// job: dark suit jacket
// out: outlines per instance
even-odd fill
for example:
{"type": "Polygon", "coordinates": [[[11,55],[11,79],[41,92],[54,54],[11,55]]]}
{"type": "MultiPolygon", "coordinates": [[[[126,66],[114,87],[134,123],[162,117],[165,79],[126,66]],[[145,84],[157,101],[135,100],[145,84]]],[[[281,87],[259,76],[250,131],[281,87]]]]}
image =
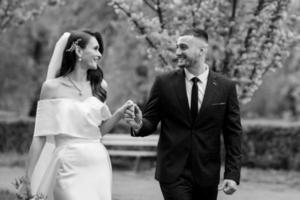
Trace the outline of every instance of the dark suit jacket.
{"type": "Polygon", "coordinates": [[[189,154],[193,162],[193,174],[198,184],[204,186],[214,186],[219,183],[220,169],[220,144],[221,134],[223,134],[226,152],[225,163],[225,171],[224,178],[234,180],[239,184],[241,163],[241,142],[242,130],[240,121],[239,106],[237,97],[235,83],[211,71],[209,73],[205,94],[202,103],[201,107],[195,122],[192,121],[191,113],[188,104],[185,83],[185,74],[183,68],[157,77],[152,87],[149,98],[143,113],[143,127],[137,132],[132,131],[132,136],[147,136],[155,131],[159,122],[161,122],[161,130],[157,150],[157,164],[155,178],[161,182],[170,183],[174,181],[178,178],[185,166],[189,154]]]}

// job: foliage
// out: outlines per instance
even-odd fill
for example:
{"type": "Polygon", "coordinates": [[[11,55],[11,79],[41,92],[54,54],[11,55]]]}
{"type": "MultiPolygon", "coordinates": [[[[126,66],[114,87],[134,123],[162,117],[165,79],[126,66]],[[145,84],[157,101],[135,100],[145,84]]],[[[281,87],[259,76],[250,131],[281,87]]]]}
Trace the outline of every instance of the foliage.
{"type": "Polygon", "coordinates": [[[0,152],[9,152],[11,151],[19,153],[24,153],[28,152],[30,144],[31,144],[32,136],[34,128],[34,121],[29,119],[25,120],[23,119],[24,120],[8,121],[2,121],[0,124],[0,152]]]}
{"type": "Polygon", "coordinates": [[[288,47],[293,44],[299,42],[300,37],[299,32],[293,29],[293,25],[300,21],[298,16],[288,14],[288,8],[289,0],[260,0],[256,2],[251,1],[205,0],[200,1],[188,0],[170,0],[166,1],[156,0],[141,0],[137,1],[123,0],[111,0],[111,4],[114,8],[116,12],[127,18],[138,36],[147,42],[149,56],[155,58],[157,68],[164,70],[174,69],[175,53],[175,40],[179,35],[182,30],[193,27],[198,27],[207,30],[210,36],[212,49],[210,57],[210,64],[215,71],[218,71],[237,81],[239,85],[239,96],[242,102],[248,102],[261,83],[263,77],[267,72],[272,71],[282,66],[285,59],[288,55],[288,47]]]}
{"type": "Polygon", "coordinates": [[[8,190],[0,190],[0,196],[1,200],[15,200],[16,199],[16,195],[11,192],[8,190]]]}
{"type": "MultiPolygon", "coordinates": [[[[0,48],[0,110],[13,111],[23,115],[27,115],[33,102],[39,97],[40,87],[45,78],[48,63],[55,43],[61,34],[67,30],[87,28],[100,31],[104,35],[105,51],[102,64],[104,70],[105,78],[108,83],[108,104],[112,111],[114,110],[129,98],[136,102],[143,102],[153,81],[154,74],[160,71],[154,71],[155,66],[160,66],[151,59],[147,59],[147,50],[144,43],[144,36],[138,35],[139,40],[136,39],[136,34],[128,27],[127,19],[120,15],[115,14],[113,7],[107,5],[110,0],[101,1],[97,0],[81,1],[83,0],[61,0],[66,6],[48,6],[41,15],[37,15],[34,20],[30,20],[21,26],[11,26],[7,27],[6,31],[1,33],[0,48]],[[139,68],[146,68],[148,72],[147,76],[140,76],[139,68]]],[[[294,47],[290,49],[291,55],[294,59],[285,63],[283,68],[277,71],[279,76],[269,73],[268,80],[264,79],[264,83],[268,84],[268,87],[262,86],[251,103],[245,106],[249,106],[247,112],[261,113],[265,116],[270,114],[280,116],[288,101],[282,97],[287,96],[290,85],[293,89],[298,83],[299,73],[297,72],[299,64],[299,48],[296,50],[297,43],[294,43],[294,47]],[[295,83],[291,83],[289,76],[294,76],[295,83]],[[257,106],[253,107],[254,102],[257,106]]],[[[219,54],[223,52],[217,50],[222,46],[222,42],[215,42],[215,38],[211,38],[212,50],[216,49],[210,57],[211,66],[217,71],[222,71],[221,64],[223,59],[219,54]]],[[[239,1],[237,8],[238,13],[244,12],[249,13],[257,0],[251,0],[249,1],[239,1]],[[243,8],[243,3],[250,3],[243,8]]],[[[289,27],[293,26],[296,32],[300,30],[299,24],[296,19],[289,27]]],[[[147,15],[154,15],[151,10],[144,6],[147,15]]],[[[288,18],[290,14],[299,13],[299,9],[284,16],[288,18]]],[[[173,38],[171,45],[173,49],[176,37],[173,38]]],[[[47,2],[46,0],[37,1],[38,3],[47,2]]],[[[296,100],[295,104],[299,104],[300,100],[296,100]]],[[[293,9],[298,6],[293,4],[293,9]]],[[[154,54],[152,58],[158,58],[154,54]]],[[[298,0],[293,0],[298,3],[299,8],[298,0]]]]}
{"type": "Polygon", "coordinates": [[[13,108],[18,111],[24,108],[24,103],[28,97],[30,98],[35,91],[30,92],[32,82],[39,81],[39,74],[42,61],[42,55],[45,49],[43,45],[47,44],[47,32],[40,28],[34,27],[30,30],[29,30],[27,25],[34,20],[35,22],[49,7],[57,7],[63,4],[64,0],[0,0],[0,33],[1,37],[0,46],[0,53],[1,57],[0,66],[0,72],[1,76],[0,81],[0,94],[1,98],[0,105],[1,109],[11,110],[13,108]],[[27,90],[27,94],[23,92],[27,90]]]}
{"type": "Polygon", "coordinates": [[[45,12],[33,21],[29,21],[23,26],[9,28],[2,36],[0,42],[0,104],[0,110],[8,110],[15,111],[26,116],[29,110],[32,117],[35,113],[34,105],[39,96],[41,84],[45,79],[48,64],[55,43],[61,34],[65,31],[77,29],[87,29],[96,30],[102,33],[104,40],[105,49],[103,59],[101,63],[104,71],[105,78],[108,83],[108,104],[112,111],[117,108],[130,97],[134,102],[139,102],[143,101],[152,81],[152,64],[146,58],[146,51],[144,47],[138,43],[134,35],[131,33],[125,20],[120,19],[114,12],[113,8],[108,5],[108,1],[88,0],[90,1],[74,0],[64,0],[65,6],[60,7],[56,6],[45,10],[45,12]],[[136,68],[142,65],[149,70],[146,78],[137,75],[136,68]]]}
{"type": "MultiPolygon", "coordinates": [[[[261,120],[251,121],[248,120],[243,123],[244,134],[243,135],[243,165],[249,167],[268,168],[292,170],[300,171],[300,123],[289,123],[274,121],[265,121],[261,120]]],[[[0,152],[4,153],[9,152],[27,153],[31,142],[34,124],[34,120],[20,120],[8,122],[4,121],[0,122],[0,152]]],[[[121,126],[119,130],[123,130],[121,126]]]]}
{"type": "Polygon", "coordinates": [[[269,121],[257,120],[253,122],[249,121],[244,124],[244,134],[242,148],[243,146],[243,161],[244,165],[250,167],[269,168],[278,169],[295,170],[300,171],[300,123],[287,123],[280,121],[269,121]]]}
{"type": "Polygon", "coordinates": [[[28,157],[27,154],[20,154],[16,152],[12,152],[12,151],[10,152],[0,153],[0,168],[6,167],[11,168],[24,168],[26,165],[28,157]]]}
{"type": "Polygon", "coordinates": [[[18,26],[24,24],[26,21],[31,20],[35,18],[41,14],[48,6],[54,6],[62,3],[62,1],[60,0],[44,0],[40,1],[34,0],[1,0],[0,3],[0,33],[1,33],[11,26],[18,26]]]}

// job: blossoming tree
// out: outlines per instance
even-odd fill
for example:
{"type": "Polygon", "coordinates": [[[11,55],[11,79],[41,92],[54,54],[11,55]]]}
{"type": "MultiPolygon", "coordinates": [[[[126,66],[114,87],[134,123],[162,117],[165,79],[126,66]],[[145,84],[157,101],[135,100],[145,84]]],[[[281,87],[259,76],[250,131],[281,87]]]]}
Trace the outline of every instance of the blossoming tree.
{"type": "Polygon", "coordinates": [[[155,60],[156,68],[164,71],[176,68],[175,45],[176,39],[185,28],[198,27],[204,29],[208,32],[210,37],[211,49],[209,57],[209,63],[213,70],[224,74],[237,82],[239,86],[238,91],[241,102],[245,103],[250,101],[252,96],[262,82],[262,78],[267,72],[276,70],[277,68],[282,67],[285,59],[288,55],[289,46],[299,41],[299,32],[293,29],[293,24],[299,22],[299,17],[287,13],[290,0],[259,0],[255,1],[221,0],[133,0],[111,0],[110,5],[112,5],[117,13],[127,17],[131,25],[137,36],[145,41],[148,47],[148,54],[155,60]]]}
{"type": "Polygon", "coordinates": [[[8,28],[12,26],[16,26],[24,24],[27,21],[33,19],[42,13],[47,7],[48,6],[55,6],[60,4],[64,2],[61,0],[39,0],[41,1],[33,0],[0,0],[0,34],[4,32],[8,28]]]}

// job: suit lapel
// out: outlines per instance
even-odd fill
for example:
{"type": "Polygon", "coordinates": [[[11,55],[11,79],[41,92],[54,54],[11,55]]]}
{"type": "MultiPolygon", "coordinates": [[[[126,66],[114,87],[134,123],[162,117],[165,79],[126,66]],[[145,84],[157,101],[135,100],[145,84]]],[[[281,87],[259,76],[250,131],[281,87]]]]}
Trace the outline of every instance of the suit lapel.
{"type": "Polygon", "coordinates": [[[185,78],[185,74],[183,69],[177,71],[177,77],[175,81],[174,80],[174,85],[173,89],[175,90],[176,95],[179,102],[179,105],[181,109],[186,116],[186,117],[190,122],[191,120],[191,113],[189,108],[187,96],[186,89],[185,78]]]}
{"type": "Polygon", "coordinates": [[[209,73],[206,87],[205,92],[201,106],[200,110],[199,111],[197,116],[196,121],[199,120],[200,117],[203,112],[207,106],[209,106],[213,99],[216,95],[216,90],[218,86],[218,82],[217,82],[215,73],[210,70],[209,73]]]}

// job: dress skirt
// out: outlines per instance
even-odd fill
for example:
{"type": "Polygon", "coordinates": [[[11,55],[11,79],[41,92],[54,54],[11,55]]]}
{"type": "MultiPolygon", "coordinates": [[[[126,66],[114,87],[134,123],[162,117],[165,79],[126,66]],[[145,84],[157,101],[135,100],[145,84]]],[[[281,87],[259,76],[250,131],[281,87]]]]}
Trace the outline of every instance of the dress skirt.
{"type": "Polygon", "coordinates": [[[60,138],[56,140],[56,148],[51,163],[46,171],[45,175],[38,190],[38,193],[46,194],[48,198],[47,200],[81,200],[85,199],[92,200],[111,200],[112,174],[112,169],[108,153],[106,149],[98,139],[80,139],[60,138]]]}

